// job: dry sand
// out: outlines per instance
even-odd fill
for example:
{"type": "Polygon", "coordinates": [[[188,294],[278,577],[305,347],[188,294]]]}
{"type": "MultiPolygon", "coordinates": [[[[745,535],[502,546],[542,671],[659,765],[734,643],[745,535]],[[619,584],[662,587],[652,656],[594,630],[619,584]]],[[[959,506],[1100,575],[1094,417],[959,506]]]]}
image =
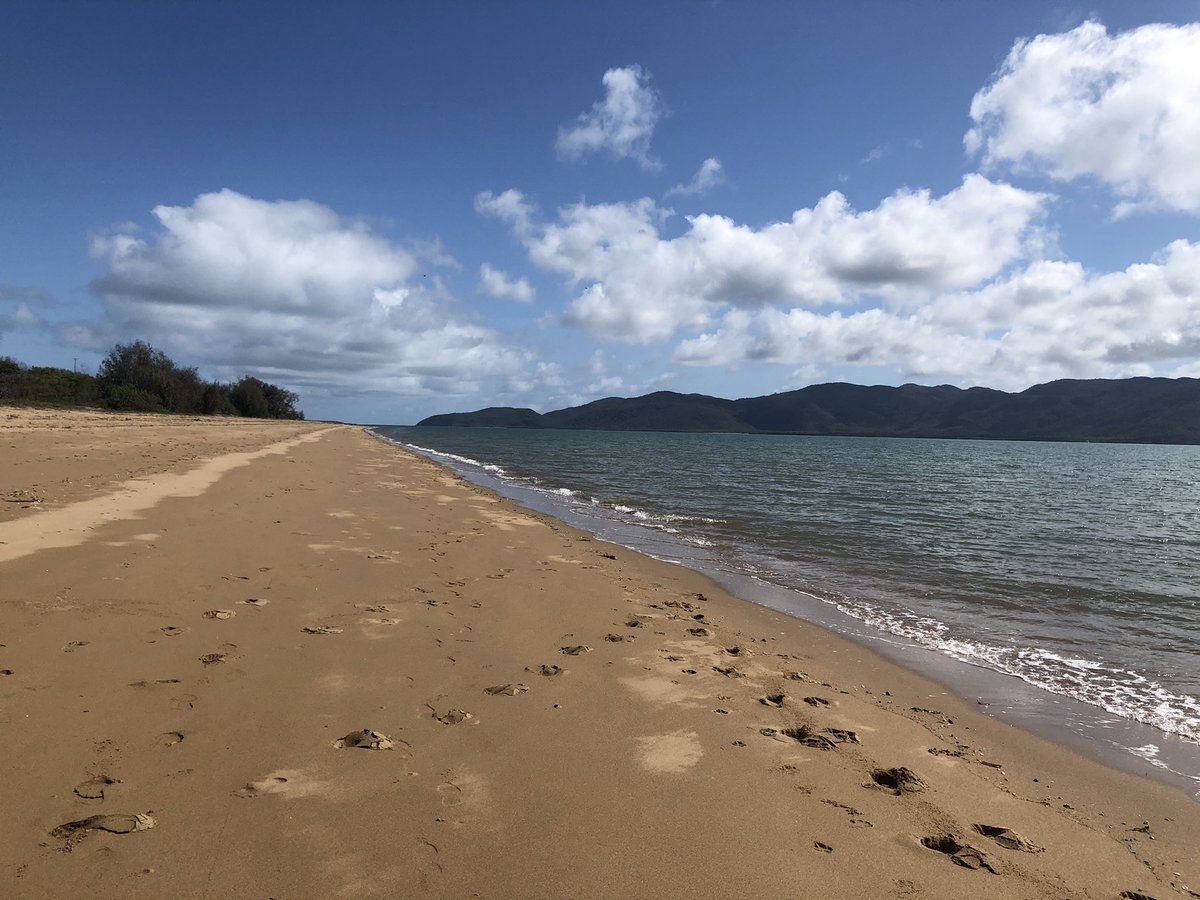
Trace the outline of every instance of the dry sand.
{"type": "Polygon", "coordinates": [[[0,409],[0,595],[0,811],[0,895],[18,897],[736,897],[1174,897],[1200,887],[1200,804],[1159,783],[1110,770],[982,714],[941,687],[818,628],[730,597],[702,576],[601,542],[508,502],[351,427],[312,423],[257,423],[0,409]]]}

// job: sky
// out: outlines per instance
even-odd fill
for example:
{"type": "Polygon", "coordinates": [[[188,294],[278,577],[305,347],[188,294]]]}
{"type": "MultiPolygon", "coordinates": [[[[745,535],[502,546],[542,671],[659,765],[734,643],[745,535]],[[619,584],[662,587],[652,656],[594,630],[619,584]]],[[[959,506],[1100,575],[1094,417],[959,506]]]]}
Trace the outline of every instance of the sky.
{"type": "Polygon", "coordinates": [[[1200,374],[1200,0],[1056,6],[1045,2],[484,2],[158,2],[7,0],[0,12],[0,357],[94,372],[113,344],[143,339],[211,380],[253,375],[295,390],[308,417],[408,425],[427,415],[497,405],[548,409],[664,389],[745,398],[831,381],[972,385],[1018,390],[1053,379],[1200,374]]]}

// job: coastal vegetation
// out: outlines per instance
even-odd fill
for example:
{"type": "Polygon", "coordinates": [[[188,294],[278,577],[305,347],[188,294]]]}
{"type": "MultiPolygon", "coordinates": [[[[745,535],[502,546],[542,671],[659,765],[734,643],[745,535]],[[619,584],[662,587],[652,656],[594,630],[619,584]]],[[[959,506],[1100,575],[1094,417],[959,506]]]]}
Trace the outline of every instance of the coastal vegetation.
{"type": "Polygon", "coordinates": [[[115,344],[101,363],[96,375],[56,367],[28,366],[9,356],[0,357],[0,403],[63,406],[100,407],[114,410],[283,419],[304,419],[304,414],[296,406],[298,394],[248,375],[232,383],[208,382],[200,378],[196,368],[182,366],[144,341],[137,341],[115,344]]]}
{"type": "Polygon", "coordinates": [[[417,423],[422,426],[452,425],[532,428],[908,437],[1200,444],[1200,379],[1139,377],[1123,379],[1062,380],[1036,385],[1016,394],[980,387],[902,385],[898,387],[829,383],[772,395],[734,400],[664,391],[633,398],[613,397],[541,414],[526,408],[493,407],[469,413],[435,415],[417,423]]]}

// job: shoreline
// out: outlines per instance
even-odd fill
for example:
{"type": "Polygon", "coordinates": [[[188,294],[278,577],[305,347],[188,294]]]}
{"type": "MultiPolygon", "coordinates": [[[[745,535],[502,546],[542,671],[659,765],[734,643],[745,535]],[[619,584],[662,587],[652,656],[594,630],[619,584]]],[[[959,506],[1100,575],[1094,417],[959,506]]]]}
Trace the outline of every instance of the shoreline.
{"type": "MultiPolygon", "coordinates": [[[[198,494],[165,491],[158,504],[98,525],[73,546],[37,549],[0,563],[0,710],[0,749],[18,770],[0,790],[10,826],[0,844],[0,868],[24,896],[486,896],[728,896],[770,891],[783,896],[1046,897],[1186,896],[1200,876],[1193,846],[1200,806],[1171,787],[1111,769],[979,712],[941,687],[832,632],[732,596],[705,575],[598,541],[548,515],[527,510],[358,428],[345,425],[215,474],[198,494]],[[378,749],[336,747],[366,729],[378,749]],[[975,826],[1010,828],[1008,844],[975,826]]],[[[210,431],[197,459],[162,458],[152,480],[175,483],[207,460],[260,450],[328,425],[311,423],[240,443],[210,431]]],[[[26,471],[64,435],[50,426],[7,437],[16,471],[26,471]]],[[[115,460],[93,459],[93,495],[111,494],[112,477],[115,460]]],[[[31,508],[10,511],[0,535],[6,541],[25,517],[51,514],[31,508]]],[[[167,432],[140,434],[148,459],[167,432]]]]}
{"type": "Polygon", "coordinates": [[[608,541],[640,553],[699,572],[745,602],[764,606],[814,625],[874,651],[907,670],[945,686],[965,702],[974,703],[988,715],[1075,750],[1104,765],[1133,774],[1148,776],[1183,791],[1200,803],[1200,749],[1193,741],[1136,720],[1124,718],[1103,708],[972,661],[960,659],[907,638],[879,630],[804,591],[723,565],[703,547],[693,546],[688,540],[593,514],[589,509],[572,504],[556,494],[493,472],[491,464],[415,447],[372,430],[381,426],[370,426],[368,431],[385,442],[428,459],[472,483],[608,541]]]}

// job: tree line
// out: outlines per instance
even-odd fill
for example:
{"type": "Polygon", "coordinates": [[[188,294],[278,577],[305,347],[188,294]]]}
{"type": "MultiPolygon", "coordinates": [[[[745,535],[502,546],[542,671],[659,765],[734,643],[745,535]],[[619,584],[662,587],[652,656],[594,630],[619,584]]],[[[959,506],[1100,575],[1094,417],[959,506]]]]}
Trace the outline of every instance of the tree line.
{"type": "Polygon", "coordinates": [[[101,363],[96,375],[52,367],[28,366],[9,356],[0,357],[0,402],[73,406],[105,407],[113,410],[239,416],[258,418],[304,419],[303,413],[295,407],[298,394],[248,375],[233,383],[207,382],[200,378],[196,368],[180,366],[164,353],[139,340],[131,343],[115,345],[101,363]]]}

